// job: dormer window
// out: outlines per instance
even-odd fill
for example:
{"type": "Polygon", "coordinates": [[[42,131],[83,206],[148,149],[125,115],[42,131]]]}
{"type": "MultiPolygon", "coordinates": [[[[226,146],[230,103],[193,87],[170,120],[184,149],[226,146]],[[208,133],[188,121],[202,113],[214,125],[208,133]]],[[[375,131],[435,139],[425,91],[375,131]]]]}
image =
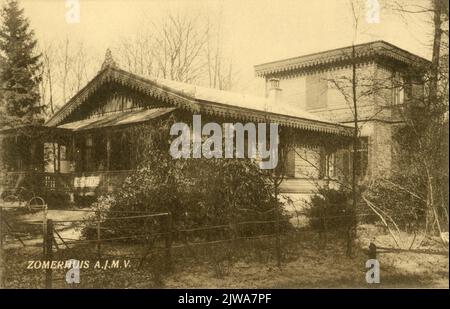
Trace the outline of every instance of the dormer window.
{"type": "Polygon", "coordinates": [[[405,86],[404,80],[400,73],[396,72],[393,76],[392,81],[392,105],[400,105],[404,103],[405,91],[404,84],[405,86]]]}

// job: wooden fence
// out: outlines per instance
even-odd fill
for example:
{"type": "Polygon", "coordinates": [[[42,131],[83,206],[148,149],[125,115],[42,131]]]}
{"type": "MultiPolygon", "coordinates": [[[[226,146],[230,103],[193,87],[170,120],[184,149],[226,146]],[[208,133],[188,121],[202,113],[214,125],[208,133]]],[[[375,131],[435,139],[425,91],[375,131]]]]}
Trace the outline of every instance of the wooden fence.
{"type": "MultiPolygon", "coordinates": [[[[279,223],[280,224],[282,220],[258,220],[238,222],[231,224],[208,226],[201,226],[189,228],[176,228],[173,223],[172,214],[168,212],[158,213],[134,212],[123,212],[128,215],[117,217],[101,218],[101,212],[95,211],[96,215],[96,219],[64,220],[53,220],[47,218],[46,210],[42,221],[27,221],[26,225],[42,226],[42,243],[26,244],[19,234],[12,229],[11,225],[8,229],[8,234],[13,236],[25,247],[42,247],[42,261],[46,261],[50,263],[54,258],[55,251],[65,250],[73,248],[80,245],[91,245],[95,246],[97,259],[104,257],[128,258],[131,256],[117,255],[112,256],[103,252],[102,247],[105,243],[110,243],[133,240],[145,240],[153,237],[157,237],[162,240],[162,246],[146,251],[144,255],[140,256],[136,254],[132,257],[140,260],[141,265],[150,252],[161,251],[164,255],[164,265],[161,265],[166,272],[170,272],[173,264],[172,261],[173,249],[177,249],[196,246],[206,246],[215,244],[236,242],[245,239],[254,239],[275,238],[274,254],[277,260],[277,265],[281,268],[282,260],[279,223]],[[104,229],[108,229],[103,226],[107,220],[125,220],[144,219],[147,218],[160,218],[163,230],[150,233],[134,234],[129,236],[109,237],[103,237],[104,229]],[[186,233],[215,231],[218,230],[226,230],[233,236],[223,239],[205,240],[187,243],[174,243],[174,238],[175,234],[179,239],[181,234],[186,233]],[[96,231],[95,239],[76,239],[64,237],[61,232],[61,226],[65,226],[68,224],[74,224],[83,225],[96,231]],[[274,232],[270,234],[247,236],[240,236],[236,233],[229,231],[236,231],[240,226],[257,225],[266,225],[271,224],[274,232]]],[[[51,267],[45,270],[44,286],[51,289],[54,278],[51,267]]],[[[2,215],[3,223],[9,224],[2,215]]]]}
{"type": "MultiPolygon", "coordinates": [[[[195,246],[212,246],[218,244],[237,243],[242,240],[263,239],[274,239],[270,247],[276,260],[276,264],[281,267],[283,263],[283,248],[280,238],[284,235],[280,225],[288,219],[279,219],[276,215],[274,220],[254,220],[235,222],[228,224],[182,228],[175,225],[172,214],[168,212],[152,213],[137,211],[119,211],[116,216],[103,216],[104,212],[96,210],[71,210],[77,211],[91,212],[95,215],[88,219],[70,220],[54,220],[47,218],[47,206],[44,209],[42,221],[31,221],[21,224],[41,229],[42,241],[31,244],[26,243],[22,238],[22,234],[18,233],[2,214],[2,209],[0,206],[0,219],[3,227],[0,233],[5,232],[12,236],[24,247],[42,247],[42,254],[36,258],[51,263],[55,258],[55,253],[69,251],[83,245],[92,246],[95,258],[130,258],[139,260],[139,266],[147,260],[150,253],[157,252],[163,255],[161,267],[165,272],[170,272],[173,268],[174,249],[189,249],[195,246]],[[122,221],[131,222],[144,219],[153,220],[158,220],[160,229],[149,232],[129,233],[124,236],[112,236],[106,232],[110,229],[107,225],[107,221],[122,221]],[[108,253],[106,245],[128,242],[139,241],[149,248],[142,253],[133,253],[129,255],[108,253]],[[64,235],[62,231],[69,226],[73,227],[74,225],[84,227],[96,232],[93,236],[81,238],[71,238],[64,235]],[[210,233],[214,231],[220,231],[224,233],[217,233],[220,237],[210,239],[203,237],[200,241],[186,242],[181,241],[182,237],[191,233],[210,233]],[[259,233],[252,235],[241,235],[235,232],[241,227],[258,226],[270,225],[269,233],[259,233]],[[159,245],[148,245],[150,239],[154,239],[155,244],[159,240],[159,245]],[[222,235],[229,235],[227,238],[222,235]]],[[[372,242],[367,251],[369,258],[376,259],[378,255],[393,252],[412,251],[393,248],[378,247],[372,242]]],[[[46,288],[51,288],[55,280],[62,280],[66,278],[56,278],[51,267],[45,270],[45,278],[43,284],[46,288]]],[[[3,249],[3,235],[0,235],[0,248],[3,249]]],[[[415,250],[419,253],[435,253],[424,250],[415,250]]],[[[330,216],[324,219],[332,219],[339,216],[330,216]]],[[[114,211],[104,211],[112,215],[114,211]]]]}

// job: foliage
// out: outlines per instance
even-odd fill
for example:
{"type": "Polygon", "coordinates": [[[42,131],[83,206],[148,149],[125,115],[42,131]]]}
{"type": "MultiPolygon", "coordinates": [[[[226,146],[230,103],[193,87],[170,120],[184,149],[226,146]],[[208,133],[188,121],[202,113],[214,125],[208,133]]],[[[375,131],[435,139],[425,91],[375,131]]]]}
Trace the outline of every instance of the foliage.
{"type": "MultiPolygon", "coordinates": [[[[121,216],[130,216],[134,212],[163,213],[170,212],[174,229],[222,225],[230,225],[230,229],[222,228],[196,233],[190,233],[187,237],[213,239],[247,235],[255,235],[263,233],[274,233],[274,223],[262,224],[235,224],[239,222],[257,220],[274,220],[278,211],[281,219],[287,218],[282,214],[282,205],[274,198],[272,185],[268,179],[268,175],[262,172],[255,161],[244,159],[174,159],[169,155],[168,131],[174,118],[170,118],[157,124],[130,129],[140,140],[135,144],[141,146],[142,162],[136,172],[126,179],[121,188],[107,196],[100,197],[94,207],[110,210],[102,224],[115,235],[137,235],[148,232],[163,231],[168,223],[165,217],[149,217],[118,220],[112,219],[121,216]]],[[[285,223],[282,228],[287,228],[285,223]]]]}
{"type": "MultiPolygon", "coordinates": [[[[448,170],[448,98],[443,96],[435,99],[432,104],[415,101],[410,106],[406,106],[404,112],[406,121],[404,125],[396,131],[394,137],[399,146],[400,151],[397,155],[398,161],[397,167],[393,172],[393,183],[397,184],[397,189],[402,188],[400,194],[405,195],[403,199],[405,203],[403,207],[407,209],[410,205],[405,205],[415,196],[420,196],[423,202],[416,206],[428,212],[427,217],[422,216],[421,218],[433,225],[438,222],[443,226],[448,225],[448,181],[449,177],[448,170]],[[409,192],[410,197],[406,196],[405,192],[409,192]],[[439,216],[434,218],[435,213],[439,216]]],[[[414,202],[417,204],[417,197],[414,202]]]]}
{"type": "Polygon", "coordinates": [[[1,14],[3,22],[0,29],[0,50],[4,56],[0,78],[0,85],[3,89],[2,100],[2,112],[1,121],[8,123],[17,119],[29,122],[36,119],[41,110],[39,103],[39,88],[40,76],[39,72],[40,64],[40,55],[36,55],[34,52],[37,42],[34,38],[34,32],[29,29],[29,22],[24,16],[24,10],[19,8],[17,1],[7,1],[1,11],[1,14]]]}
{"type": "Polygon", "coordinates": [[[50,191],[46,191],[41,193],[36,193],[39,194],[43,198],[47,205],[49,209],[63,209],[68,207],[66,206],[70,204],[70,197],[68,193],[66,192],[62,192],[58,191],[54,192],[50,191]]]}
{"type": "Polygon", "coordinates": [[[448,37],[442,29],[442,25],[448,22],[449,13],[448,6],[443,0],[430,1],[424,12],[430,12],[429,16],[432,20],[433,34],[433,45],[431,62],[423,66],[424,75],[418,84],[423,87],[423,91],[417,91],[411,94],[402,109],[404,124],[395,134],[395,140],[399,144],[401,151],[398,157],[400,162],[398,170],[394,171],[393,176],[402,180],[410,176],[410,181],[405,183],[395,183],[396,187],[422,200],[420,206],[425,213],[423,223],[426,232],[438,233],[442,235],[443,231],[448,230],[449,219],[448,214],[448,104],[448,37]],[[416,183],[411,186],[412,181],[416,183]]]}
{"type": "Polygon", "coordinates": [[[142,76],[164,78],[172,80],[202,85],[223,90],[228,90],[232,87],[238,73],[233,67],[233,62],[229,54],[223,47],[223,40],[220,34],[221,22],[219,17],[215,20],[210,15],[206,16],[202,14],[187,12],[169,12],[160,14],[160,18],[152,21],[146,20],[141,21],[138,29],[132,35],[125,38],[121,38],[113,48],[113,53],[118,56],[118,61],[124,69],[142,76]]]}
{"type": "Polygon", "coordinates": [[[310,199],[309,206],[306,210],[306,215],[309,220],[310,227],[315,230],[321,233],[324,232],[328,232],[335,233],[347,229],[353,221],[355,216],[355,212],[352,206],[351,201],[352,194],[351,191],[344,189],[332,189],[325,187],[320,187],[317,191],[310,199]]]}
{"type": "Polygon", "coordinates": [[[371,184],[366,192],[366,198],[378,209],[376,209],[388,223],[393,221],[402,231],[412,232],[424,227],[426,212],[426,205],[425,198],[426,194],[426,185],[417,178],[411,178],[410,175],[404,176],[397,175],[387,179],[377,179],[371,184]],[[402,184],[398,187],[396,184],[402,184]]]}

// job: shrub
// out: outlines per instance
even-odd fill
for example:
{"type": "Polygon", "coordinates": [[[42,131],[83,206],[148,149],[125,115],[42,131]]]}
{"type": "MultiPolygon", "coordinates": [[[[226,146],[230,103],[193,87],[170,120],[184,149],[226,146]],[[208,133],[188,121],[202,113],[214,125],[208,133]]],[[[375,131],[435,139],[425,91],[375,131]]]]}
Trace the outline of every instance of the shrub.
{"type": "Polygon", "coordinates": [[[387,180],[379,179],[375,180],[370,186],[366,192],[367,199],[374,204],[383,215],[388,222],[392,223],[391,219],[395,222],[400,229],[407,231],[413,231],[423,226],[425,221],[425,206],[424,199],[419,196],[426,196],[426,187],[420,187],[420,182],[417,182],[408,177],[397,176],[387,180]],[[400,184],[401,188],[395,185],[400,184]]]}
{"type": "MultiPolygon", "coordinates": [[[[155,213],[170,212],[174,229],[180,229],[221,225],[230,225],[236,227],[230,232],[235,236],[255,235],[274,232],[274,224],[260,224],[236,225],[237,222],[259,220],[267,221],[272,220],[278,215],[283,219],[287,218],[279,201],[275,200],[273,187],[269,179],[269,175],[261,170],[256,162],[248,159],[172,159],[168,148],[170,144],[163,138],[169,136],[167,131],[170,126],[167,122],[151,129],[138,130],[137,134],[151,132],[151,136],[144,137],[141,141],[149,144],[142,150],[145,154],[139,167],[132,175],[125,180],[121,188],[106,196],[100,197],[94,205],[97,208],[106,208],[110,210],[103,219],[102,226],[109,230],[114,236],[130,236],[164,231],[167,225],[166,217],[140,218],[114,220],[118,217],[130,216],[132,211],[155,213]]],[[[230,233],[228,229],[216,229],[190,234],[186,237],[197,237],[211,240],[225,237],[224,233],[230,233]]],[[[288,228],[285,222],[283,229],[288,228]]]]}
{"type": "Polygon", "coordinates": [[[309,206],[306,210],[306,215],[309,220],[309,224],[312,229],[318,232],[337,232],[348,228],[353,221],[356,212],[353,209],[351,201],[351,192],[343,189],[318,188],[317,193],[311,197],[311,201],[309,202],[309,206]]]}
{"type": "MultiPolygon", "coordinates": [[[[115,192],[101,197],[92,205],[97,209],[104,211],[102,226],[116,236],[127,236],[164,231],[167,222],[165,217],[149,217],[115,220],[119,217],[138,215],[134,212],[160,213],[165,212],[171,212],[173,226],[178,229],[209,226],[228,225],[235,227],[231,232],[236,236],[250,236],[274,232],[274,224],[234,224],[245,221],[269,221],[274,219],[277,211],[282,219],[287,218],[282,209],[282,205],[274,199],[271,188],[255,163],[243,160],[236,160],[201,159],[183,162],[181,167],[176,162],[173,170],[159,171],[147,166],[140,169],[126,180],[121,188],[115,192]]],[[[197,237],[212,240],[227,237],[231,231],[221,228],[197,233],[191,233],[188,237],[197,237]]],[[[282,226],[283,231],[288,228],[285,222],[282,226]]],[[[160,164],[170,163],[159,160],[160,164]]]]}
{"type": "Polygon", "coordinates": [[[47,205],[49,209],[62,209],[66,208],[69,203],[70,197],[68,193],[64,192],[57,192],[47,191],[43,193],[41,197],[43,198],[47,205]]]}

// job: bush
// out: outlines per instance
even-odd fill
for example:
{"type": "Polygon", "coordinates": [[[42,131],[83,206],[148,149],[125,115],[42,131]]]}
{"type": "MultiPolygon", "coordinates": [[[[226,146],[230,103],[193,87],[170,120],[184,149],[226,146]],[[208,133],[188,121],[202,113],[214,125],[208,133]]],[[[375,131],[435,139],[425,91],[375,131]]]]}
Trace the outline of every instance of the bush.
{"type": "MultiPolygon", "coordinates": [[[[102,225],[115,236],[130,236],[164,231],[167,225],[166,217],[140,218],[113,220],[118,217],[130,216],[133,211],[153,213],[171,212],[173,228],[180,230],[188,228],[222,225],[230,225],[236,227],[231,232],[235,236],[257,235],[274,232],[275,224],[262,224],[232,225],[237,222],[259,220],[265,221],[274,220],[278,211],[279,218],[286,219],[281,203],[275,199],[273,186],[269,180],[270,175],[261,170],[256,162],[248,159],[173,159],[170,155],[167,141],[162,137],[167,137],[168,123],[152,129],[139,130],[139,134],[151,132],[151,136],[142,139],[150,144],[142,150],[145,155],[140,166],[135,173],[126,179],[121,188],[106,196],[100,197],[94,205],[95,208],[109,209],[102,225]]],[[[186,237],[195,237],[211,240],[225,238],[230,234],[230,230],[224,228],[190,233],[186,237]]],[[[287,230],[287,222],[281,228],[287,230]]]]}
{"type": "MultiPolygon", "coordinates": [[[[282,209],[282,205],[274,199],[271,188],[255,163],[243,160],[199,159],[183,162],[183,166],[173,167],[173,170],[159,171],[147,166],[140,169],[126,180],[121,188],[115,192],[101,197],[93,204],[94,208],[104,211],[102,217],[103,221],[102,226],[115,236],[127,236],[164,231],[167,222],[165,217],[149,217],[116,220],[117,218],[142,214],[138,212],[158,213],[171,212],[174,229],[183,229],[208,226],[229,225],[236,227],[231,233],[237,236],[250,236],[270,233],[274,233],[274,223],[260,224],[232,225],[238,222],[259,220],[267,221],[274,220],[277,210],[282,220],[287,218],[282,209]],[[164,174],[165,178],[160,177],[164,174]]],[[[202,238],[211,240],[229,237],[229,229],[220,228],[211,230],[188,234],[192,238],[202,238]]],[[[282,226],[283,231],[288,228],[285,222],[282,226]]]]}
{"type": "Polygon", "coordinates": [[[49,209],[62,209],[67,208],[67,205],[69,205],[70,197],[68,193],[64,192],[57,192],[47,191],[43,193],[41,197],[43,198],[47,205],[49,209]]]}
{"type": "Polygon", "coordinates": [[[351,192],[343,189],[318,188],[317,193],[311,197],[311,201],[309,202],[309,206],[306,210],[306,215],[309,220],[309,224],[312,229],[318,232],[336,232],[346,230],[352,223],[355,217],[355,212],[353,209],[351,201],[351,192]]]}
{"type": "Polygon", "coordinates": [[[367,199],[380,209],[384,215],[386,220],[390,222],[390,218],[395,222],[400,229],[407,231],[412,231],[417,229],[423,227],[425,220],[425,204],[423,200],[419,198],[419,194],[426,197],[426,187],[420,187],[420,183],[411,179],[408,177],[397,176],[388,180],[378,179],[371,184],[366,193],[367,199]],[[392,184],[401,184],[402,189],[392,184]],[[408,192],[416,192],[416,196],[415,196],[408,192]]]}

